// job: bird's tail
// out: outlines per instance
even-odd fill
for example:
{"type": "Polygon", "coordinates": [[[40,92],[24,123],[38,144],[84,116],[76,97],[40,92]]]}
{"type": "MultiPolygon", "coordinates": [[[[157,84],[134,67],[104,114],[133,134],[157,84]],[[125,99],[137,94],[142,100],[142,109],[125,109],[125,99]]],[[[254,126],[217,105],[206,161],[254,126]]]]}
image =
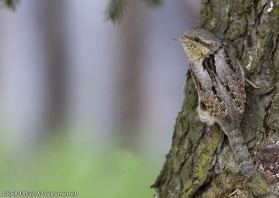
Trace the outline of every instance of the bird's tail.
{"type": "Polygon", "coordinates": [[[230,131],[227,135],[229,139],[229,142],[235,158],[239,166],[240,170],[240,171],[244,176],[249,177],[253,174],[254,170],[254,168],[253,164],[251,160],[251,156],[244,142],[244,140],[241,131],[238,129],[230,131]]]}

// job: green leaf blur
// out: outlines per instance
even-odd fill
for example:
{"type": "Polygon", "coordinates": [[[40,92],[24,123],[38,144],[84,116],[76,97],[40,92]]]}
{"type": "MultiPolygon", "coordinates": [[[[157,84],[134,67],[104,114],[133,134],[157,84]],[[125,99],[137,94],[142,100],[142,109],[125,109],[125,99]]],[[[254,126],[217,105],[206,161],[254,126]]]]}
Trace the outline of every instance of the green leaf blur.
{"type": "Polygon", "coordinates": [[[80,144],[58,141],[55,143],[50,143],[46,144],[44,149],[34,156],[27,159],[11,159],[3,150],[0,153],[2,163],[0,163],[0,189],[2,194],[5,191],[41,191],[72,192],[76,190],[78,197],[118,198],[132,197],[136,198],[152,197],[153,191],[149,186],[154,182],[157,172],[155,169],[153,170],[144,159],[128,151],[113,148],[105,150],[88,147],[80,144]]]}
{"type": "Polygon", "coordinates": [[[19,0],[1,0],[2,4],[3,4],[9,8],[13,10],[17,9],[16,8],[16,6],[19,2],[19,0]]]}

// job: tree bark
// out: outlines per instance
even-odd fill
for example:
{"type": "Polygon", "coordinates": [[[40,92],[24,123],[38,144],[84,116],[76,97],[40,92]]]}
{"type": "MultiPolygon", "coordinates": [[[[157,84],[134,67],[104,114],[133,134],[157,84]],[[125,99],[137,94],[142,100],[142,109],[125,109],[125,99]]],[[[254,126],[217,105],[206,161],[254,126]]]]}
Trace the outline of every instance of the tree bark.
{"type": "Polygon", "coordinates": [[[227,138],[217,125],[210,127],[206,126],[200,122],[196,110],[198,100],[196,91],[189,72],[187,74],[186,85],[184,89],[185,98],[181,110],[178,115],[174,129],[172,147],[167,156],[163,169],[152,187],[156,188],[156,197],[164,198],[199,197],[211,198],[226,197],[279,197],[279,94],[278,90],[279,80],[278,72],[279,68],[279,1],[257,0],[202,0],[201,26],[210,30],[226,42],[232,52],[238,57],[245,71],[246,77],[260,88],[246,87],[247,99],[244,117],[242,121],[241,129],[247,146],[253,158],[256,171],[252,177],[246,180],[240,173],[227,138]]]}

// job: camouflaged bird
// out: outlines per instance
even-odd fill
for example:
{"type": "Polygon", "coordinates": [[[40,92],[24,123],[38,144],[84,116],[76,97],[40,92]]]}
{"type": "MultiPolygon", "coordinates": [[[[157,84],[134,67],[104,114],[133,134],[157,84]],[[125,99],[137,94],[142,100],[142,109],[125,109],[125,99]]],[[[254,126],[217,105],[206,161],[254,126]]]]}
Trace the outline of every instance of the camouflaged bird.
{"type": "Polygon", "coordinates": [[[235,58],[225,46],[221,40],[212,33],[207,30],[200,28],[194,28],[186,32],[183,37],[177,39],[183,46],[185,51],[189,58],[191,74],[195,83],[199,99],[199,104],[197,110],[199,114],[200,120],[210,126],[217,122],[226,135],[228,136],[229,142],[235,158],[239,166],[240,171],[244,176],[249,177],[253,174],[254,170],[250,155],[244,141],[240,128],[240,123],[241,123],[245,107],[246,98],[245,85],[245,79],[244,72],[238,59],[235,58]]]}

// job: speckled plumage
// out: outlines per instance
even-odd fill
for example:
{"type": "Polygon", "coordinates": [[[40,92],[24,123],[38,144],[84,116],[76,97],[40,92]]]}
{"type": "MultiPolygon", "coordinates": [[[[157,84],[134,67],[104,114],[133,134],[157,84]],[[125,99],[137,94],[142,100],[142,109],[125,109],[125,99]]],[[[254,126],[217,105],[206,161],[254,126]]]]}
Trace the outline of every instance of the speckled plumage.
{"type": "Polygon", "coordinates": [[[230,145],[241,172],[245,177],[250,177],[254,171],[254,167],[251,161],[251,157],[244,142],[240,127],[245,107],[246,98],[245,87],[245,80],[244,73],[239,61],[227,50],[220,39],[210,32],[201,28],[195,28],[186,32],[185,35],[177,40],[181,42],[190,60],[190,67],[191,73],[197,88],[199,99],[199,104],[197,110],[199,114],[201,121],[211,125],[217,122],[228,137],[230,145]]]}

